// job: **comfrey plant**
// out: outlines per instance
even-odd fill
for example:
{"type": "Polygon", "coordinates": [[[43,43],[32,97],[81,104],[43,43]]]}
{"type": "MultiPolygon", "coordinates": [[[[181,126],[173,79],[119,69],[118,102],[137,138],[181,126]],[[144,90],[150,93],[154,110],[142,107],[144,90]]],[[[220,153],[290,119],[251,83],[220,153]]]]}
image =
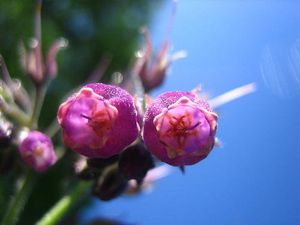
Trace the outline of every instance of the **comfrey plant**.
{"type": "MultiPolygon", "coordinates": [[[[196,164],[205,158],[219,142],[217,138],[218,115],[214,110],[222,104],[255,91],[255,84],[249,84],[212,99],[206,99],[197,90],[187,91],[176,90],[164,93],[153,99],[149,96],[150,91],[161,85],[166,76],[166,72],[171,63],[182,54],[168,55],[169,42],[165,41],[157,55],[153,55],[151,42],[146,28],[144,31],[146,43],[138,53],[127,77],[119,74],[120,81],[117,85],[100,83],[95,80],[76,89],[62,101],[57,111],[57,119],[51,129],[42,130],[38,122],[49,82],[56,77],[57,70],[56,55],[61,48],[66,47],[67,43],[65,39],[59,39],[52,44],[44,58],[42,53],[40,12],[41,8],[41,1],[37,1],[35,20],[35,33],[29,51],[22,47],[22,67],[32,82],[33,92],[26,90],[20,81],[11,78],[3,58],[0,58],[0,63],[2,78],[0,82],[0,168],[1,176],[11,176],[16,183],[16,188],[7,207],[3,207],[3,216],[1,224],[6,225],[16,224],[26,204],[35,183],[41,182],[41,178],[66,158],[73,161],[65,166],[72,167],[76,178],[66,176],[65,183],[70,186],[69,192],[50,209],[36,224],[43,225],[55,224],[62,219],[72,206],[91,194],[105,201],[113,199],[123,194],[133,195],[143,191],[153,182],[168,173],[167,164],[184,170],[185,166],[196,164]]],[[[71,173],[67,168],[66,173],[71,173]]]]}

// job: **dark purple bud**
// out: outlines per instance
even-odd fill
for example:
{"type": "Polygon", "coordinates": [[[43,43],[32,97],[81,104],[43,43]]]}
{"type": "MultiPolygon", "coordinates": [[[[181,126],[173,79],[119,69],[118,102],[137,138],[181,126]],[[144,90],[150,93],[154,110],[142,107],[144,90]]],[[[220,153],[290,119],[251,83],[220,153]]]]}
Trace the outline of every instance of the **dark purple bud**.
{"type": "Polygon", "coordinates": [[[100,173],[97,169],[91,168],[89,167],[87,163],[87,159],[85,157],[81,157],[75,162],[74,167],[75,175],[79,178],[85,180],[92,180],[96,179],[101,172],[100,173]]]}
{"type": "Polygon", "coordinates": [[[118,154],[109,158],[89,158],[87,159],[87,163],[88,167],[93,168],[100,170],[102,170],[108,166],[109,166],[117,162],[119,158],[118,154]]]}
{"type": "Polygon", "coordinates": [[[118,158],[117,156],[114,156],[110,158],[105,159],[99,158],[87,158],[80,156],[80,158],[76,161],[74,167],[76,176],[84,180],[92,180],[98,178],[101,173],[105,170],[105,168],[117,162],[118,158]]]}
{"type": "Polygon", "coordinates": [[[123,176],[128,180],[133,179],[137,180],[138,183],[141,183],[144,178],[149,170],[155,167],[154,162],[154,161],[150,152],[147,150],[143,144],[138,144],[131,146],[124,150],[120,156],[119,165],[119,169],[123,176]]]}
{"type": "Polygon", "coordinates": [[[119,172],[117,167],[116,166],[112,166],[107,168],[106,169],[102,175],[96,180],[92,189],[92,194],[100,199],[104,201],[108,201],[113,199],[119,196],[126,190],[127,186],[127,181],[119,172]]]}
{"type": "Polygon", "coordinates": [[[92,158],[108,158],[119,153],[136,139],[138,135],[139,129],[137,122],[137,113],[134,105],[132,96],[124,90],[115,86],[98,83],[86,85],[77,93],[72,96],[59,107],[58,114],[58,121],[62,128],[64,141],[66,145],[75,151],[85,156],[92,158]]]}
{"type": "Polygon", "coordinates": [[[48,136],[38,131],[30,131],[27,135],[21,142],[19,146],[19,152],[23,161],[33,168],[35,170],[38,172],[42,172],[46,170],[55,163],[57,159],[56,156],[51,140],[48,136]]]}
{"type": "Polygon", "coordinates": [[[145,114],[143,136],[145,144],[150,151],[159,159],[162,161],[175,166],[181,166],[194,164],[203,159],[207,156],[214,146],[217,123],[217,115],[210,108],[207,102],[199,98],[191,92],[168,92],[159,96],[148,108],[145,114]]]}

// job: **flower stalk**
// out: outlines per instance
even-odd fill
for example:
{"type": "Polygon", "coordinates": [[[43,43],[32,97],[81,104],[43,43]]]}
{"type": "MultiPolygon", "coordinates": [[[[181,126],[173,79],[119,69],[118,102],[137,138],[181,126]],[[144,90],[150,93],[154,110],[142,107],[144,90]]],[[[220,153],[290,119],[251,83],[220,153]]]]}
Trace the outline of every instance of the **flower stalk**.
{"type": "Polygon", "coordinates": [[[18,222],[19,216],[23,209],[28,199],[28,198],[33,186],[34,174],[29,168],[17,182],[16,186],[16,190],[14,196],[12,197],[7,210],[2,220],[1,225],[13,225],[17,223],[18,222]]]}
{"type": "Polygon", "coordinates": [[[72,191],[68,194],[64,196],[46,213],[36,224],[37,225],[53,225],[57,224],[66,213],[78,202],[80,198],[79,196],[83,196],[86,192],[90,185],[89,183],[85,182],[79,182],[72,191]]]}

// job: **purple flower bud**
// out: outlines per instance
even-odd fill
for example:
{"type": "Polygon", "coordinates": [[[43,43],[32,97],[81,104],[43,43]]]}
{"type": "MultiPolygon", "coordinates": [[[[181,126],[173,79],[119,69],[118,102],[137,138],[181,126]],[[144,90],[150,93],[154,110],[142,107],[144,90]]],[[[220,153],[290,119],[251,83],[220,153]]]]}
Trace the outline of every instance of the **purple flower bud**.
{"type": "Polygon", "coordinates": [[[19,150],[21,157],[28,165],[32,167],[38,172],[43,172],[55,163],[57,158],[50,138],[46,135],[38,131],[30,131],[26,137],[22,140],[19,146],[19,150]]]}
{"type": "Polygon", "coordinates": [[[214,146],[216,129],[217,127],[217,115],[213,112],[211,110],[207,102],[199,98],[191,92],[168,92],[159,96],[148,108],[145,114],[143,136],[145,144],[148,148],[156,157],[162,161],[175,166],[181,166],[194,164],[203,159],[207,156],[214,146]]]}
{"type": "Polygon", "coordinates": [[[99,83],[94,83],[85,86],[61,105],[58,111],[58,121],[62,128],[64,141],[66,145],[75,151],[85,156],[93,158],[107,158],[121,152],[124,148],[130,144],[137,138],[139,129],[137,122],[137,113],[133,102],[133,98],[124,90],[118,87],[99,83]]]}

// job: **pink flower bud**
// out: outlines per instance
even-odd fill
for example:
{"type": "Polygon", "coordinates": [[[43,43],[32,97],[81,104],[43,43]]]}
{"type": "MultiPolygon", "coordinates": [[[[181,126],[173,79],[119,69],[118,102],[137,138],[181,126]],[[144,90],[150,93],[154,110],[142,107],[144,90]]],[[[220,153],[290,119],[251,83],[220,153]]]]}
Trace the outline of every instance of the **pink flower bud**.
{"type": "Polygon", "coordinates": [[[138,135],[137,114],[136,110],[134,106],[133,99],[126,91],[118,87],[99,83],[93,83],[85,86],[60,106],[58,112],[58,121],[62,128],[64,141],[66,145],[75,151],[85,156],[93,158],[107,158],[119,153],[136,139],[138,135]]]}
{"type": "Polygon", "coordinates": [[[194,164],[203,159],[207,156],[214,146],[216,129],[217,127],[217,115],[213,112],[211,110],[207,102],[199,98],[191,92],[168,92],[159,96],[148,108],[145,114],[143,136],[145,144],[148,148],[156,157],[162,161],[175,166],[181,166],[194,164]]]}
{"type": "Polygon", "coordinates": [[[57,158],[50,138],[46,135],[38,131],[32,131],[28,133],[28,134],[21,142],[19,146],[19,152],[23,161],[25,161],[28,165],[32,167],[38,172],[43,172],[55,163],[57,158]]]}

